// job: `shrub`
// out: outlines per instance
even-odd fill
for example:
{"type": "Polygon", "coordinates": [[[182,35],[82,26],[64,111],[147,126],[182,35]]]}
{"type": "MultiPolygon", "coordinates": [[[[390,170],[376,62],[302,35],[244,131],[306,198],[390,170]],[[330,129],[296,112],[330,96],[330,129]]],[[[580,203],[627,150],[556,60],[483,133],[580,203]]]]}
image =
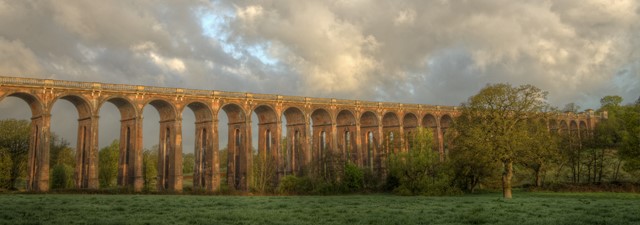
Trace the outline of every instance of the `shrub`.
{"type": "Polygon", "coordinates": [[[356,166],[356,165],[350,162],[349,162],[345,164],[344,171],[343,185],[346,190],[351,192],[355,192],[360,191],[363,189],[364,185],[364,171],[356,166]]]}
{"type": "Polygon", "coordinates": [[[6,150],[0,148],[0,189],[11,189],[12,187],[11,177],[12,161],[10,156],[6,150]]]}
{"type": "Polygon", "coordinates": [[[51,188],[53,189],[57,189],[72,188],[73,186],[73,169],[67,165],[61,164],[56,164],[53,168],[51,178],[51,188]]]}
{"type": "Polygon", "coordinates": [[[100,187],[107,188],[115,185],[118,172],[119,150],[120,152],[119,144],[119,140],[114,140],[109,146],[102,148],[99,152],[99,156],[98,158],[99,162],[99,166],[98,168],[100,187]]]}
{"type": "Polygon", "coordinates": [[[306,177],[298,177],[291,175],[289,175],[282,178],[278,187],[278,192],[284,194],[307,194],[311,193],[314,189],[314,185],[310,178],[306,177]]]}
{"type": "Polygon", "coordinates": [[[418,128],[411,140],[412,144],[409,152],[393,153],[390,157],[389,164],[390,174],[397,179],[398,185],[393,191],[398,194],[403,195],[441,195],[458,192],[451,185],[451,180],[449,175],[445,173],[446,169],[443,163],[439,161],[439,156],[437,152],[433,150],[432,145],[433,136],[428,129],[418,128]]]}

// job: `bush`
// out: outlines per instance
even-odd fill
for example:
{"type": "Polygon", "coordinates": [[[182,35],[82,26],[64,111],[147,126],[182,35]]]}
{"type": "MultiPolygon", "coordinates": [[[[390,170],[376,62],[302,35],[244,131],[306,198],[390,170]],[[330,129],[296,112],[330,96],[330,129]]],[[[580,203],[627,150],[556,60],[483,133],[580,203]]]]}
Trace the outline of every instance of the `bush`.
{"type": "Polygon", "coordinates": [[[314,185],[310,178],[306,177],[298,177],[291,175],[289,175],[282,178],[278,187],[278,192],[284,194],[307,194],[311,193],[314,189],[314,185]]]}
{"type": "Polygon", "coordinates": [[[442,195],[460,192],[451,186],[451,180],[449,175],[445,173],[446,169],[444,163],[439,161],[439,156],[437,152],[433,150],[432,145],[433,136],[428,129],[418,128],[415,133],[415,136],[411,139],[412,145],[410,152],[392,153],[389,162],[389,170],[390,174],[397,182],[397,187],[393,189],[394,193],[402,195],[442,195]]]}
{"type": "Polygon", "coordinates": [[[72,188],[73,186],[73,168],[69,167],[68,165],[60,164],[56,164],[53,168],[51,178],[51,188],[54,189],[59,189],[72,188]]]}
{"type": "Polygon", "coordinates": [[[102,148],[99,152],[99,166],[98,168],[100,187],[107,188],[115,185],[118,172],[119,150],[119,140],[114,140],[109,146],[102,148]]]}
{"type": "Polygon", "coordinates": [[[10,156],[7,151],[3,151],[5,150],[0,148],[0,189],[11,189],[12,187],[11,177],[12,161],[10,156]]]}
{"type": "Polygon", "coordinates": [[[143,188],[144,191],[149,192],[156,190],[156,186],[158,157],[157,146],[153,146],[151,150],[147,149],[143,150],[143,179],[144,183],[143,188]]]}
{"type": "Polygon", "coordinates": [[[277,164],[275,160],[272,156],[263,156],[255,153],[254,157],[252,171],[253,175],[251,180],[250,187],[253,192],[262,193],[270,193],[274,192],[276,180],[277,164]]]}
{"type": "Polygon", "coordinates": [[[349,162],[345,164],[344,171],[344,178],[342,182],[343,185],[346,190],[352,192],[357,192],[362,190],[364,186],[364,182],[365,178],[364,171],[356,166],[356,165],[350,162],[349,162]]]}

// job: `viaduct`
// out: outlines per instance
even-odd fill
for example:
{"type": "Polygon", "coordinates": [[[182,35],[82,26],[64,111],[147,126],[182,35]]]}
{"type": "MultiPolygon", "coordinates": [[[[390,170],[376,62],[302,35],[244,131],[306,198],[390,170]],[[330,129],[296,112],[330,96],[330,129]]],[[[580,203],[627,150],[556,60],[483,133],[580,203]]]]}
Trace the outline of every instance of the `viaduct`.
{"type": "MultiPolygon", "coordinates": [[[[260,156],[270,155],[274,157],[278,176],[285,174],[300,174],[305,166],[322,160],[329,150],[359,166],[379,170],[384,167],[384,158],[388,151],[407,151],[409,134],[418,127],[432,128],[437,149],[443,159],[447,150],[445,133],[460,112],[456,107],[289,96],[131,85],[10,77],[0,77],[0,101],[7,97],[18,97],[29,105],[32,114],[30,143],[28,161],[27,191],[49,191],[49,155],[51,111],[55,103],[60,100],[69,101],[77,108],[78,116],[75,179],[76,188],[98,189],[98,132],[100,107],[105,104],[114,104],[120,112],[120,146],[117,184],[140,192],[143,187],[142,167],[143,111],[152,107],[160,113],[160,120],[157,189],[162,190],[181,191],[183,179],[182,172],[182,111],[191,109],[196,116],[195,130],[186,137],[195,138],[195,156],[194,187],[210,191],[218,190],[222,176],[226,176],[230,188],[238,190],[248,190],[248,183],[251,179],[253,154],[251,148],[252,132],[258,132],[258,151],[260,156]],[[218,112],[227,114],[228,120],[228,157],[226,174],[221,174],[218,152],[218,112]],[[257,113],[258,131],[251,131],[251,113],[257,113]],[[282,115],[286,120],[286,130],[282,129],[282,115]],[[282,145],[286,145],[286,151],[278,151],[282,145]],[[286,143],[282,143],[282,136],[286,137],[286,143]],[[383,145],[394,146],[386,149],[383,145]]],[[[599,118],[593,111],[578,114],[566,113],[555,115],[556,119],[549,121],[550,128],[580,133],[592,129],[599,118]]]]}

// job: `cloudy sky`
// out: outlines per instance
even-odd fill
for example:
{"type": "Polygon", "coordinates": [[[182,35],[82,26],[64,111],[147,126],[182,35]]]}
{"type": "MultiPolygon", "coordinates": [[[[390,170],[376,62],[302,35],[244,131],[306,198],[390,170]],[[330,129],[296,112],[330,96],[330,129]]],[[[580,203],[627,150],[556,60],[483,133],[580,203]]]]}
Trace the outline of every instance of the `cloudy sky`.
{"type": "MultiPolygon", "coordinates": [[[[0,0],[0,75],[12,76],[150,85],[249,92],[445,105],[458,105],[488,83],[532,84],[548,91],[550,104],[561,107],[573,101],[584,108],[598,108],[600,98],[605,95],[621,95],[628,103],[640,97],[640,4],[637,0],[589,0],[529,1],[499,0],[473,1],[426,0],[405,1],[331,0],[327,1],[271,0],[255,1],[156,1],[148,0],[70,1],[0,0]]],[[[13,100],[6,100],[0,106],[5,117],[13,112],[13,100]]],[[[58,110],[64,111],[70,104],[58,110]]]]}

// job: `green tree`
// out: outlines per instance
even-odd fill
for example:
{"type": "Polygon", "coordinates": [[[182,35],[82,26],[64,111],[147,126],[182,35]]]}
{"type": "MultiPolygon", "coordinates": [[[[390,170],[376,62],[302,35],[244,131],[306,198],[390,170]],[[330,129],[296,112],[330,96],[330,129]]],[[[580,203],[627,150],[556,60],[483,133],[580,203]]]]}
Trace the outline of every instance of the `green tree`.
{"type": "Polygon", "coordinates": [[[275,187],[275,181],[277,169],[276,159],[271,155],[263,155],[259,153],[253,155],[253,164],[252,168],[253,172],[252,189],[260,193],[265,193],[272,192],[275,187]]]}
{"type": "Polygon", "coordinates": [[[66,140],[51,132],[50,147],[50,164],[51,168],[50,173],[51,181],[51,188],[55,189],[74,188],[74,169],[76,165],[75,158],[75,150],[70,147],[70,143],[66,140]]]}
{"type": "Polygon", "coordinates": [[[219,160],[219,167],[220,173],[219,171],[220,178],[220,182],[221,188],[225,188],[229,186],[228,179],[228,149],[229,148],[225,147],[223,149],[219,150],[218,154],[219,160]]]}
{"type": "Polygon", "coordinates": [[[11,181],[11,174],[10,172],[12,167],[12,163],[9,151],[3,148],[0,148],[0,189],[8,189],[14,186],[12,185],[11,181]]]}
{"type": "Polygon", "coordinates": [[[453,178],[456,185],[462,189],[473,193],[478,186],[484,181],[500,177],[499,171],[501,167],[499,161],[495,160],[492,155],[485,153],[489,150],[489,145],[482,139],[484,130],[477,126],[473,126],[472,121],[466,121],[472,118],[466,117],[459,117],[453,125],[453,132],[448,132],[453,143],[452,149],[449,153],[449,164],[454,176],[453,178]],[[465,137],[458,137],[458,135],[465,135],[465,137]],[[465,132],[458,132],[458,129],[465,132]]]}
{"type": "Polygon", "coordinates": [[[29,146],[30,130],[30,123],[25,120],[6,119],[8,120],[0,120],[0,151],[4,152],[3,163],[6,161],[6,165],[2,165],[5,169],[0,170],[1,175],[0,177],[6,177],[7,181],[0,181],[0,188],[15,189],[18,178],[27,176],[27,162],[29,146]]]}
{"type": "Polygon", "coordinates": [[[149,191],[156,186],[156,182],[157,173],[158,157],[158,145],[154,145],[151,149],[145,149],[143,152],[143,170],[144,190],[149,191]]]}
{"type": "Polygon", "coordinates": [[[518,163],[529,169],[533,172],[534,182],[535,186],[540,187],[543,185],[543,178],[550,164],[557,161],[560,157],[559,152],[559,137],[548,129],[546,119],[542,120],[529,120],[526,126],[529,135],[523,140],[529,148],[524,151],[520,151],[518,157],[518,163]]]}
{"type": "Polygon", "coordinates": [[[438,152],[433,150],[433,135],[429,129],[419,128],[413,132],[413,136],[411,139],[411,147],[408,152],[391,153],[389,160],[389,174],[397,179],[398,185],[393,191],[403,195],[439,195],[448,192],[449,182],[443,168],[443,163],[439,161],[439,156],[438,152]]]}
{"type": "Polygon", "coordinates": [[[56,164],[52,167],[51,174],[51,188],[54,189],[58,189],[73,188],[74,181],[73,180],[73,172],[74,174],[73,168],[68,165],[61,163],[57,164],[56,164]]]}
{"type": "Polygon", "coordinates": [[[105,188],[114,186],[116,181],[118,172],[119,150],[119,140],[114,140],[110,145],[103,148],[99,151],[99,176],[100,186],[105,188]]]}
{"type": "Polygon", "coordinates": [[[623,99],[619,96],[605,96],[600,100],[601,106],[598,111],[607,115],[605,119],[596,124],[591,141],[587,143],[593,159],[587,164],[589,167],[589,181],[600,182],[605,175],[603,171],[613,170],[612,180],[617,181],[619,176],[622,165],[626,171],[636,171],[640,170],[640,147],[639,143],[640,127],[640,106],[637,104],[621,105],[623,99]],[[612,163],[605,161],[605,155],[612,155],[617,156],[617,161],[612,163]],[[613,168],[606,168],[606,166],[613,166],[613,168]],[[591,173],[591,167],[593,167],[593,173],[591,173]]]}
{"type": "Polygon", "coordinates": [[[621,157],[625,162],[625,170],[630,171],[640,171],[640,98],[634,104],[628,105],[623,108],[621,119],[624,126],[624,131],[621,135],[622,139],[619,152],[621,157]]]}
{"type": "Polygon", "coordinates": [[[52,133],[50,139],[50,165],[53,166],[57,164],[65,164],[74,167],[75,165],[75,150],[70,147],[70,143],[65,139],[60,137],[54,133],[52,133]]]}
{"type": "Polygon", "coordinates": [[[485,87],[477,94],[469,98],[467,102],[462,104],[460,118],[457,123],[467,123],[460,126],[464,129],[457,129],[457,139],[469,139],[465,141],[457,141],[455,145],[469,145],[457,147],[465,150],[480,149],[491,158],[498,161],[502,164],[502,186],[504,198],[508,199],[512,198],[511,182],[513,175],[513,166],[521,152],[531,149],[527,142],[529,134],[526,128],[527,120],[537,120],[543,116],[543,110],[549,107],[546,102],[547,93],[531,85],[523,85],[515,87],[509,84],[493,84],[485,87]]]}
{"type": "Polygon", "coordinates": [[[195,154],[193,153],[185,153],[187,154],[183,154],[183,174],[190,174],[194,173],[195,165],[195,154]]]}

